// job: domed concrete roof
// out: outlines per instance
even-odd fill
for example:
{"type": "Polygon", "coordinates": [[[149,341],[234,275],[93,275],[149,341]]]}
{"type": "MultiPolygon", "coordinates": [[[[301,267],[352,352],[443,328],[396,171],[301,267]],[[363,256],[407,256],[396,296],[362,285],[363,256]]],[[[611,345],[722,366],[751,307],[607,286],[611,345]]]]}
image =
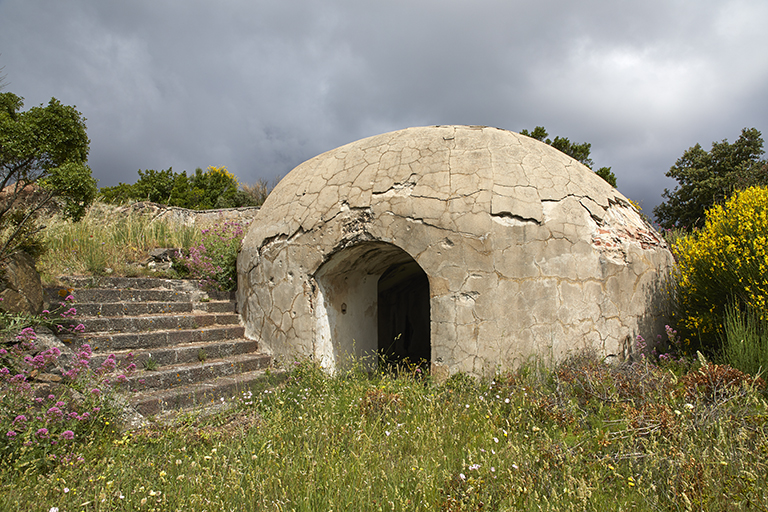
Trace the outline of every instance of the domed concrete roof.
{"type": "Polygon", "coordinates": [[[590,347],[605,355],[627,356],[636,335],[651,336],[664,321],[659,288],[673,260],[663,241],[623,195],[582,164],[539,141],[511,132],[487,127],[437,126],[406,129],[360,140],[315,157],[295,168],[275,187],[248,230],[238,260],[239,285],[238,297],[247,335],[259,340],[263,349],[279,357],[314,357],[332,369],[349,353],[359,357],[376,352],[395,358],[426,359],[436,373],[462,371],[481,374],[520,364],[531,356],[556,360],[579,348],[590,347]]]}
{"type": "Polygon", "coordinates": [[[619,192],[585,166],[550,146],[526,136],[496,128],[459,126],[432,126],[411,128],[363,139],[322,154],[300,165],[288,174],[270,194],[259,215],[249,238],[254,242],[280,235],[291,235],[298,230],[309,231],[336,215],[344,208],[368,208],[373,206],[407,218],[417,219],[456,231],[484,231],[493,218],[499,223],[544,222],[544,204],[569,197],[578,198],[591,215],[601,219],[611,202],[629,204],[619,192]]]}

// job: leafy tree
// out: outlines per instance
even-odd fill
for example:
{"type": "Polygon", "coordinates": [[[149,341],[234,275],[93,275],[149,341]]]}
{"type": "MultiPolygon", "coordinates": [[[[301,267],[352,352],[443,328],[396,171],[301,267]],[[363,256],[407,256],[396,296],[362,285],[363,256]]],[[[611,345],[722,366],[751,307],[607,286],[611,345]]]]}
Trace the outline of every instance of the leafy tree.
{"type": "Polygon", "coordinates": [[[193,209],[225,208],[257,205],[256,199],[245,189],[240,189],[237,178],[224,167],[209,166],[204,172],[200,167],[189,177],[186,172],[174,173],[172,169],[157,171],[150,169],[145,171],[139,170],[139,179],[134,185],[119,184],[113,187],[105,187],[101,189],[102,198],[107,202],[120,203],[132,200],[146,200],[163,204],[193,209]]]}
{"type": "Polygon", "coordinates": [[[671,191],[665,189],[662,195],[666,200],[654,209],[654,214],[658,223],[665,228],[702,228],[705,222],[705,212],[714,205],[723,203],[734,191],[757,185],[768,185],[768,167],[765,160],[760,159],[764,152],[761,132],[754,128],[744,128],[740,136],[732,145],[725,140],[712,143],[711,151],[706,151],[698,144],[686,150],[665,175],[673,178],[680,184],[671,191]]]}
{"type": "Polygon", "coordinates": [[[190,185],[190,181],[185,171],[181,173],[176,175],[168,204],[169,205],[193,209],[194,207],[202,196],[202,191],[192,191],[190,185]]]}
{"type": "Polygon", "coordinates": [[[110,187],[102,187],[99,192],[101,201],[113,204],[121,204],[127,201],[134,199],[134,186],[120,182],[118,185],[110,187]]]}
{"type": "Polygon", "coordinates": [[[156,171],[152,169],[147,169],[146,171],[138,170],[140,178],[133,187],[133,194],[139,199],[145,200],[157,203],[167,204],[172,194],[176,178],[176,174],[170,168],[166,170],[156,171]]]}
{"type": "Polygon", "coordinates": [[[63,105],[53,97],[47,106],[34,107],[22,113],[23,99],[11,93],[0,93],[0,262],[25,246],[42,227],[37,225],[35,221],[40,211],[55,201],[60,204],[66,217],[76,221],[82,217],[94,199],[97,191],[96,182],[86,164],[89,150],[89,140],[86,133],[85,118],[73,107],[63,105]]]}
{"type": "MultiPolygon", "coordinates": [[[[548,137],[548,133],[543,126],[538,126],[531,132],[525,129],[521,130],[520,134],[530,137],[545,143],[573,158],[591,169],[593,168],[594,162],[590,159],[591,143],[576,143],[572,142],[567,138],[556,136],[553,140],[548,137]]],[[[595,172],[613,187],[616,187],[617,183],[616,177],[609,167],[602,167],[595,172]]]]}
{"type": "Polygon", "coordinates": [[[138,170],[139,179],[134,185],[126,184],[120,182],[117,186],[109,187],[103,187],[100,191],[103,200],[112,203],[122,203],[132,200],[137,200],[148,201],[165,204],[168,204],[178,175],[170,168],[166,170],[157,171],[153,169],[142,170],[138,170]]]}
{"type": "Polygon", "coordinates": [[[602,178],[612,186],[616,189],[617,183],[617,179],[614,173],[612,172],[610,167],[600,167],[595,173],[602,178]]]}

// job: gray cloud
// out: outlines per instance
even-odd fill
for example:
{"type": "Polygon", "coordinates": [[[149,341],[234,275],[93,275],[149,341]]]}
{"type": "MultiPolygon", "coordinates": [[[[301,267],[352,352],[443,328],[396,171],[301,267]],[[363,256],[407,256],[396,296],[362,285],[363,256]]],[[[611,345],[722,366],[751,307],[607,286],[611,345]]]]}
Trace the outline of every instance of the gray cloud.
{"type": "Polygon", "coordinates": [[[88,119],[92,168],[101,185],[135,181],[138,168],[189,170],[210,165],[225,165],[245,182],[282,175],[307,158],[360,138],[409,126],[436,124],[480,124],[515,130],[543,125],[552,133],[592,143],[595,164],[613,166],[621,191],[651,207],[659,202],[662,188],[674,186],[663,174],[690,145],[737,137],[744,126],[768,130],[766,96],[768,61],[761,49],[768,47],[768,5],[763,0],[604,2],[478,0],[474,2],[443,0],[364,2],[357,0],[279,0],[202,2],[198,0],[110,2],[99,0],[0,0],[0,61],[11,84],[6,89],[26,98],[27,107],[45,102],[52,96],[78,107],[88,119]]]}

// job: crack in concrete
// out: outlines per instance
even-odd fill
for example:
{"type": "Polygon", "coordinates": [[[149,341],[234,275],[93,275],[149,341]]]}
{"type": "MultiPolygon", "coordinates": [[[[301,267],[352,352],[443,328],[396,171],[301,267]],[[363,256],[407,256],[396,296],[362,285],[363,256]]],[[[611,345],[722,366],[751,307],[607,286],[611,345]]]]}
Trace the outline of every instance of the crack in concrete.
{"type": "Polygon", "coordinates": [[[514,214],[510,212],[503,211],[498,213],[490,213],[491,218],[499,218],[508,219],[512,221],[516,221],[522,224],[532,224],[540,227],[542,223],[538,220],[534,218],[529,218],[514,214]]]}
{"type": "Polygon", "coordinates": [[[404,180],[400,182],[395,182],[389,187],[386,190],[379,192],[372,190],[371,193],[372,196],[382,196],[387,194],[391,192],[397,192],[401,190],[409,189],[411,190],[417,186],[417,183],[413,179],[418,176],[416,172],[411,172],[411,174],[404,180]]]}
{"type": "Polygon", "coordinates": [[[394,212],[387,212],[385,213],[398,218],[401,218],[407,221],[437,229],[443,231],[461,235],[467,238],[475,240],[482,241],[486,239],[486,235],[478,235],[474,233],[471,233],[454,229],[451,229],[440,226],[435,225],[428,222],[424,221],[424,219],[408,216],[404,217],[393,213],[394,212]]]}

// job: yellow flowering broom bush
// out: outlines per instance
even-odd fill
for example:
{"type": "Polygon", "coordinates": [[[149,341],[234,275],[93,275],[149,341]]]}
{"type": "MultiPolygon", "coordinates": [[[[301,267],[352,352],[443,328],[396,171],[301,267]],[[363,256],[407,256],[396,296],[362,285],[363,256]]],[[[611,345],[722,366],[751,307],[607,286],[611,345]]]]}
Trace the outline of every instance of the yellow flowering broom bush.
{"type": "Polygon", "coordinates": [[[741,309],[755,312],[761,320],[766,320],[766,309],[768,302],[768,187],[752,187],[736,193],[722,205],[716,205],[708,211],[705,226],[699,231],[679,239],[673,247],[678,262],[676,291],[678,324],[685,332],[689,341],[700,341],[705,349],[716,348],[723,332],[723,322],[726,306],[731,302],[741,309]]]}

